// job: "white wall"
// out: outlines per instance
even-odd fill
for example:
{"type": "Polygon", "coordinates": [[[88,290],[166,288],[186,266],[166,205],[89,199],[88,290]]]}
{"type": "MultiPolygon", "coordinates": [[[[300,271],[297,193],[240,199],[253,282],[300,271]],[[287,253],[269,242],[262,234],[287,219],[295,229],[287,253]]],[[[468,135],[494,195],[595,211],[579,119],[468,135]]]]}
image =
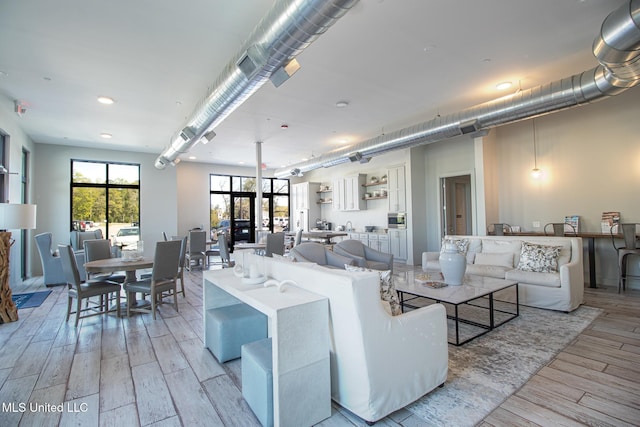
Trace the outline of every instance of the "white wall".
{"type": "MultiPolygon", "coordinates": [[[[161,240],[163,231],[170,235],[175,234],[178,213],[176,175],[175,169],[169,167],[164,170],[157,170],[154,165],[157,154],[114,151],[46,144],[35,144],[34,158],[34,166],[35,201],[37,205],[37,233],[52,232],[54,245],[70,243],[70,191],[71,159],[82,160],[94,160],[140,164],[140,224],[141,238],[145,243],[145,255],[153,256],[156,241],[161,240]]],[[[37,250],[34,255],[38,261],[33,268],[34,275],[42,274],[37,250]]]]}
{"type": "MultiPolygon", "coordinates": [[[[34,172],[33,160],[35,156],[32,155],[28,171],[22,171],[21,161],[23,148],[33,155],[34,145],[30,138],[24,133],[20,126],[20,120],[28,120],[27,116],[21,118],[16,115],[13,102],[0,94],[0,131],[4,134],[9,135],[9,149],[7,153],[8,161],[4,166],[11,172],[18,172],[20,175],[6,175],[5,179],[9,180],[7,197],[11,203],[21,203],[21,174],[25,172],[27,176],[32,177],[34,172]]],[[[23,243],[19,231],[12,231],[12,238],[16,241],[10,250],[10,286],[14,289],[21,284],[20,271],[20,255],[23,243]]],[[[37,254],[37,249],[34,245],[27,245],[28,250],[27,259],[27,273],[33,268],[34,262],[33,254],[37,254]]],[[[26,202],[34,203],[33,181],[28,182],[27,198],[26,202]]],[[[35,234],[34,230],[28,230],[27,237],[31,242],[35,234]]],[[[35,262],[39,267],[40,261],[36,258],[35,262]]]]}

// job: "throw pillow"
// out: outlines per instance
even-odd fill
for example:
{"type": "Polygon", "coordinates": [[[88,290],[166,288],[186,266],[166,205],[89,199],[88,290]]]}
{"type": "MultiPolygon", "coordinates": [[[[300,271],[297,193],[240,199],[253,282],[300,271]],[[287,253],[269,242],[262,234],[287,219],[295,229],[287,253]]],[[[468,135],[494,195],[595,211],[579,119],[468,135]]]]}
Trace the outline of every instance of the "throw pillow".
{"type": "Polygon", "coordinates": [[[459,252],[465,255],[466,255],[468,250],[469,244],[469,239],[463,238],[456,238],[446,237],[442,239],[441,248],[441,252],[443,252],[445,247],[445,243],[454,243],[458,249],[459,252]]]}
{"type": "Polygon", "coordinates": [[[370,272],[375,272],[379,274],[380,282],[380,296],[381,300],[386,302],[390,305],[391,313],[394,316],[401,314],[401,308],[393,281],[392,275],[390,270],[374,270],[352,265],[345,264],[345,270],[350,271],[357,271],[361,272],[365,271],[370,272]]]}
{"type": "Polygon", "coordinates": [[[558,271],[558,259],[561,248],[561,246],[552,246],[535,244],[527,242],[523,242],[520,256],[520,260],[517,268],[522,271],[539,272],[549,273],[558,271]]]}
{"type": "Polygon", "coordinates": [[[481,265],[486,265],[499,266],[504,267],[513,268],[513,253],[481,253],[476,253],[474,264],[481,265]]]}

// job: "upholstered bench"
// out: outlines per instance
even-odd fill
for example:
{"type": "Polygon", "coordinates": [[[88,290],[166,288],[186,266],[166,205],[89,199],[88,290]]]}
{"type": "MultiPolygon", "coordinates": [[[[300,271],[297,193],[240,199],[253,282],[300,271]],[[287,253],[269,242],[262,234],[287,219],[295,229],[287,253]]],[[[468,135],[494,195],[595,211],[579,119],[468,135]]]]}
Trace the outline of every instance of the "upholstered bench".
{"type": "Polygon", "coordinates": [[[242,395],[260,422],[265,427],[272,427],[274,423],[273,408],[273,385],[272,362],[272,342],[271,338],[261,340],[246,344],[242,346],[241,353],[242,359],[241,363],[242,377],[242,395]]]}
{"type": "Polygon", "coordinates": [[[206,310],[207,321],[210,326],[207,331],[207,342],[210,343],[209,347],[213,354],[218,360],[221,363],[241,357],[241,345],[251,342],[261,340],[267,337],[267,317],[263,314],[244,303],[240,303],[227,306],[206,310]]]}

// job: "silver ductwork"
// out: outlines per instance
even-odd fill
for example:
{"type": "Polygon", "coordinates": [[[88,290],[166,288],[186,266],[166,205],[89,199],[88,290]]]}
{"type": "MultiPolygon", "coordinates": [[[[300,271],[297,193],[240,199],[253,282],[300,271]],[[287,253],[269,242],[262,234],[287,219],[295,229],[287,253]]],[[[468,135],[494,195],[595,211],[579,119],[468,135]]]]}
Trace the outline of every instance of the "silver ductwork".
{"type": "Polygon", "coordinates": [[[187,152],[191,147],[200,141],[207,143],[215,134],[212,130],[267,81],[270,77],[277,87],[299,68],[295,57],[348,11],[358,0],[283,0],[276,3],[253,31],[241,49],[226,66],[215,82],[209,94],[202,100],[181,130],[173,137],[170,144],[155,161],[155,168],[163,169],[169,164],[174,163],[180,154],[187,152]]]}
{"type": "Polygon", "coordinates": [[[329,167],[350,162],[354,159],[365,159],[397,150],[435,142],[465,134],[469,134],[494,127],[596,101],[619,93],[638,84],[640,80],[640,0],[630,0],[604,19],[599,36],[594,41],[593,52],[600,65],[592,69],[561,80],[526,90],[472,107],[456,113],[441,117],[377,137],[331,153],[319,155],[308,161],[294,164],[276,171],[275,176],[280,178],[294,175],[299,176],[303,173],[323,167],[329,167]]]}

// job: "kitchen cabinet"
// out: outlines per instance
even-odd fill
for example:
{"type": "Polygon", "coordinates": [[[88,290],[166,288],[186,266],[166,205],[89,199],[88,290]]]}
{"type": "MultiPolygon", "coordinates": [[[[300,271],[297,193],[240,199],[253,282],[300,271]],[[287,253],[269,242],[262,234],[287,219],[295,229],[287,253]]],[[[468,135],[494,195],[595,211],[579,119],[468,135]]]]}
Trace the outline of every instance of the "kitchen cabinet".
{"type": "Polygon", "coordinates": [[[395,260],[407,260],[407,241],[406,230],[389,230],[388,233],[389,237],[390,251],[393,255],[395,260]]]}
{"type": "Polygon", "coordinates": [[[302,229],[308,231],[315,226],[316,220],[320,218],[320,207],[317,203],[316,197],[320,187],[320,183],[307,182],[302,183],[291,185],[290,205],[290,210],[291,218],[289,223],[292,230],[302,229]]]}
{"type": "Polygon", "coordinates": [[[405,167],[402,165],[394,167],[388,169],[387,177],[388,205],[389,212],[406,212],[406,190],[405,167]]]}
{"type": "Polygon", "coordinates": [[[363,199],[364,191],[364,185],[366,181],[366,175],[362,174],[357,174],[334,180],[333,193],[334,209],[341,211],[354,211],[366,209],[366,203],[363,199]]]}
{"type": "Polygon", "coordinates": [[[303,182],[291,186],[291,204],[295,210],[310,209],[312,205],[316,204],[315,196],[317,191],[321,188],[319,183],[303,182]]]}

